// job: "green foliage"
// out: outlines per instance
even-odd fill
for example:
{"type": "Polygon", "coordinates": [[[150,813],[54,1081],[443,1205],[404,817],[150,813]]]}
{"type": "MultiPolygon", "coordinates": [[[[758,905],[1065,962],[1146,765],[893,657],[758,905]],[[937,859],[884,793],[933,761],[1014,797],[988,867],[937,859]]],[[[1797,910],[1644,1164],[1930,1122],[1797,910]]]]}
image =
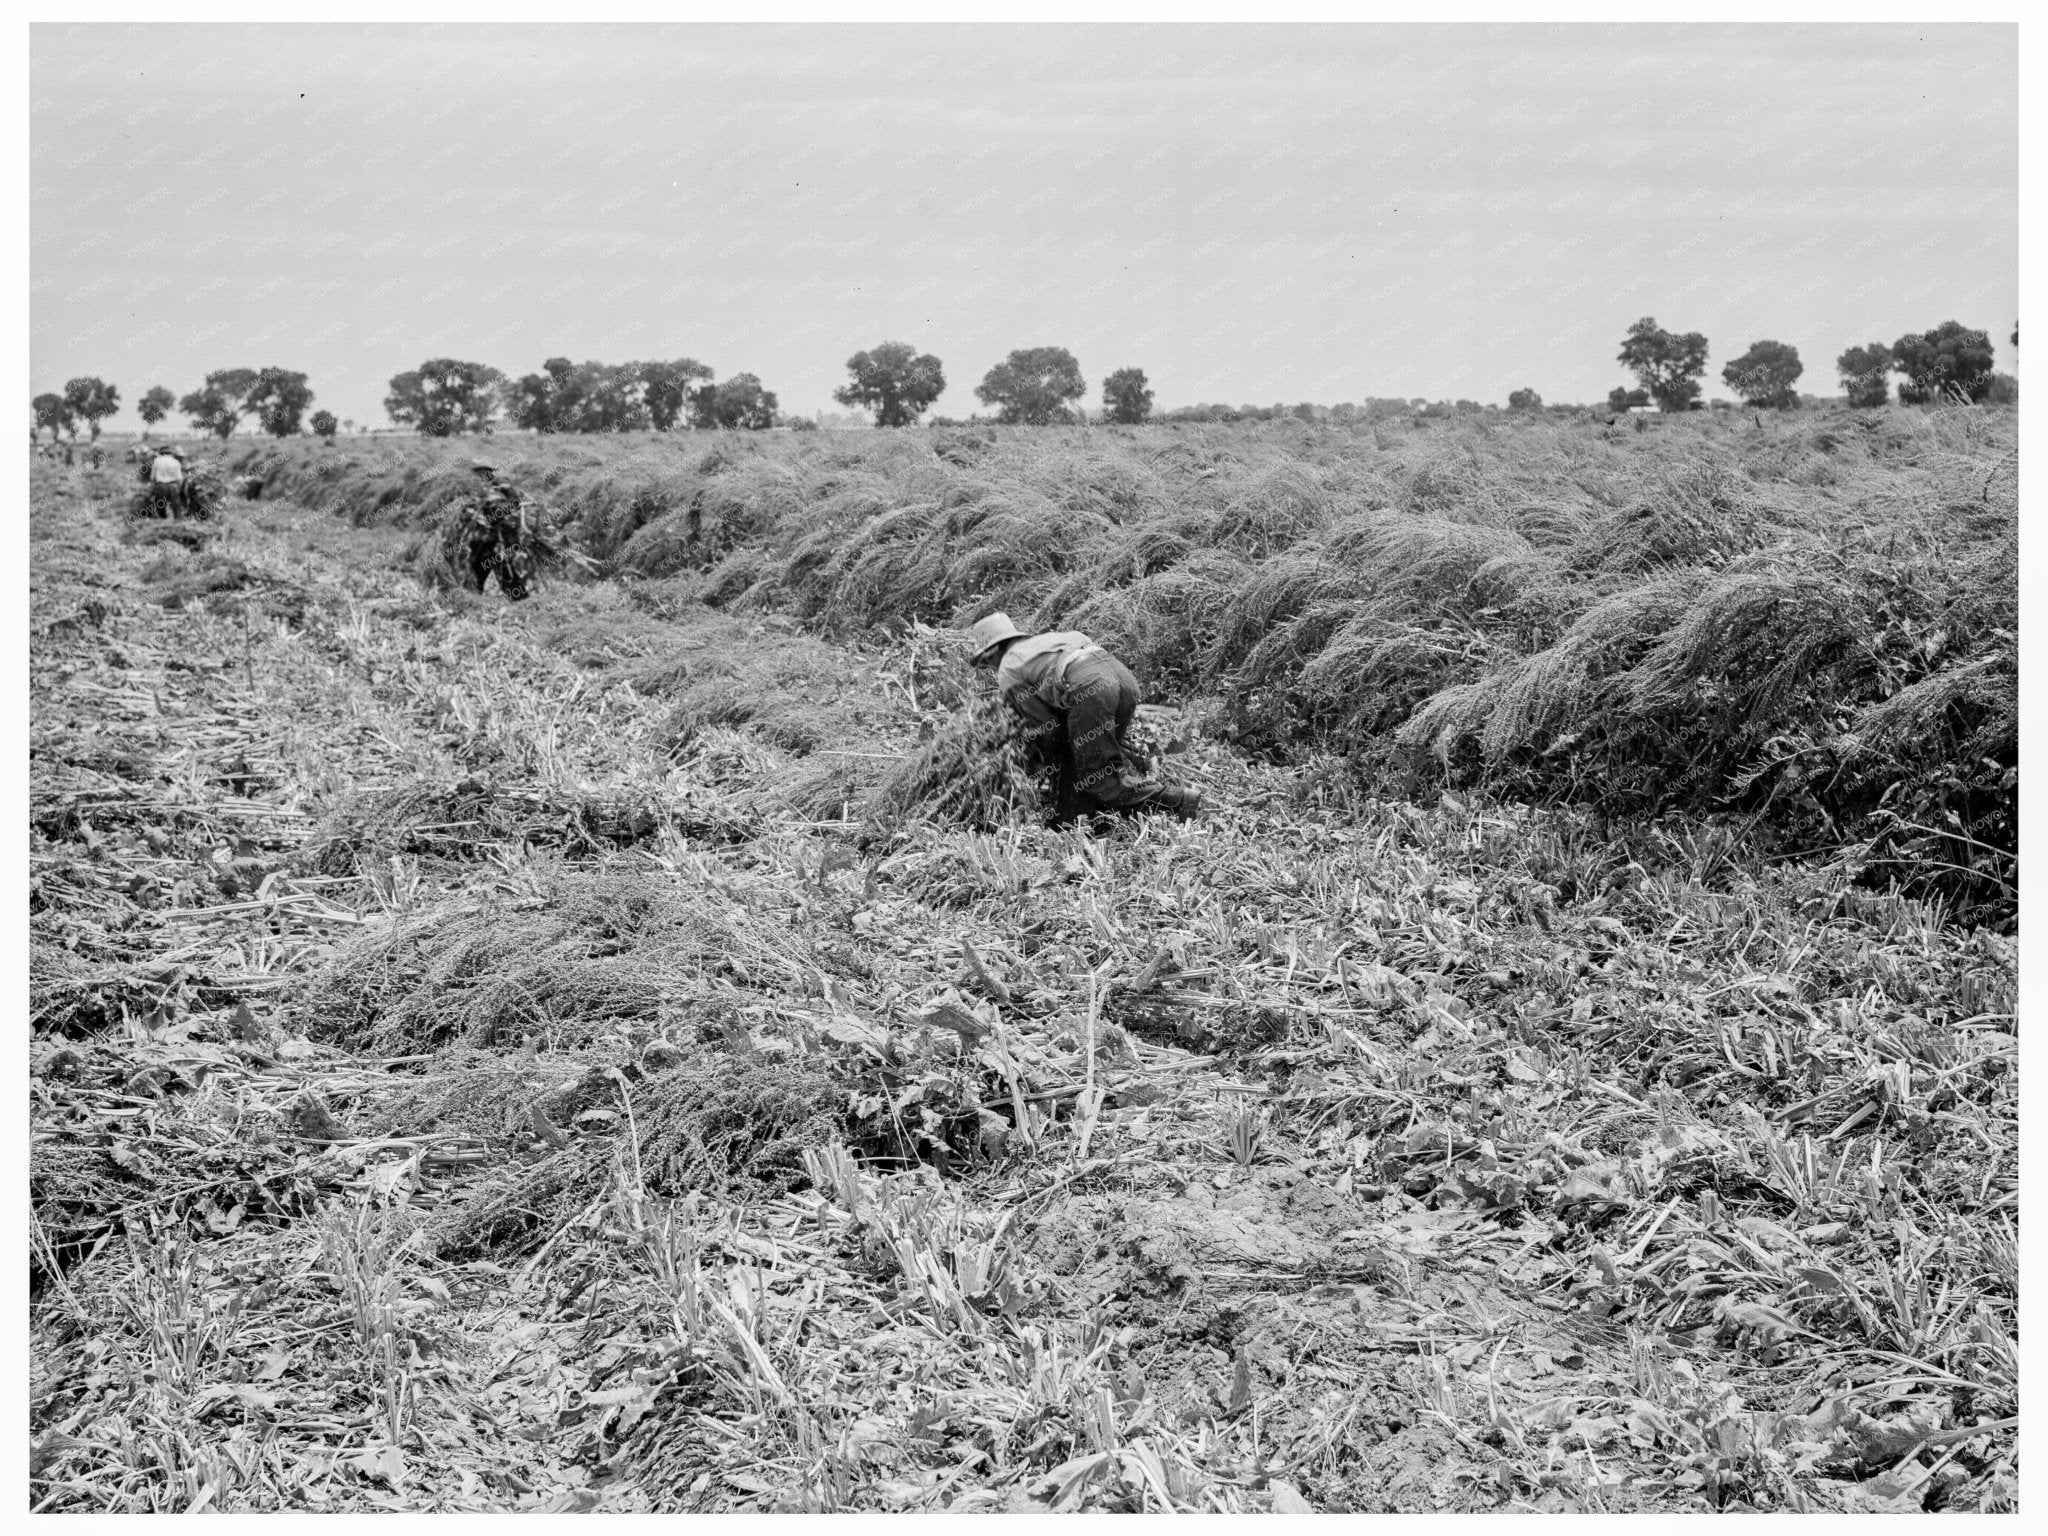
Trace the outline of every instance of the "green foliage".
{"type": "Polygon", "coordinates": [[[974,392],[983,403],[998,408],[998,420],[1008,424],[1048,425],[1072,420],[1071,403],[1084,395],[1087,387],[1072,353],[1057,346],[1013,350],[1004,361],[989,370],[974,392]]]}
{"type": "Polygon", "coordinates": [[[1103,382],[1103,400],[1107,421],[1129,425],[1141,424],[1150,416],[1154,397],[1143,369],[1123,368],[1111,373],[1103,382]]]}
{"type": "Polygon", "coordinates": [[[940,359],[930,354],[917,354],[909,344],[886,341],[870,351],[857,352],[846,363],[852,381],[833,392],[837,402],[874,411],[876,427],[897,427],[913,425],[920,414],[929,408],[946,387],[940,359]]]}
{"type": "Polygon", "coordinates": [[[774,425],[778,404],[776,394],[763,388],[758,377],[750,373],[741,373],[719,384],[702,386],[693,395],[693,409],[699,426],[728,429],[762,430],[774,425]]]}
{"type": "Polygon", "coordinates": [[[273,367],[262,369],[255,384],[246,397],[264,431],[274,437],[292,437],[300,433],[304,411],[314,398],[303,373],[273,367]]]}
{"type": "Polygon", "coordinates": [[[499,408],[503,374],[488,365],[439,357],[422,363],[419,368],[392,377],[384,407],[395,425],[415,428],[422,436],[443,437],[484,431],[490,426],[499,408]]]}
{"type": "Polygon", "coordinates": [[[1532,388],[1521,388],[1510,393],[1508,404],[1509,409],[1515,411],[1541,411],[1543,404],[1541,396],[1532,388]]]}
{"type": "Polygon", "coordinates": [[[1631,390],[1618,386],[1608,392],[1607,403],[1610,409],[1618,412],[1650,404],[1650,397],[1647,391],[1642,389],[1631,390]]]}
{"type": "Polygon", "coordinates": [[[158,385],[150,388],[137,404],[138,414],[147,427],[152,427],[164,420],[176,404],[174,395],[168,388],[158,385]]]}
{"type": "Polygon", "coordinates": [[[1640,384],[1657,403],[1661,412],[1686,411],[1698,397],[1708,354],[1708,342],[1702,333],[1675,333],[1664,330],[1649,316],[1631,326],[1617,359],[1635,374],[1640,384]]]}
{"type": "Polygon", "coordinates": [[[338,423],[333,413],[323,409],[314,412],[310,419],[310,429],[314,435],[331,441],[338,430],[338,423]]]}
{"type": "Polygon", "coordinates": [[[100,422],[118,410],[120,402],[117,388],[92,375],[69,379],[64,388],[64,398],[73,420],[82,420],[87,423],[91,439],[96,440],[101,432],[100,422]]]}
{"type": "Polygon", "coordinates": [[[637,363],[643,390],[642,399],[654,430],[666,432],[674,428],[689,408],[691,387],[698,381],[710,381],[714,375],[711,368],[689,357],[672,361],[637,363]]]}
{"type": "Polygon", "coordinates": [[[1837,359],[1836,366],[1850,406],[1861,409],[1877,408],[1887,403],[1890,389],[1888,376],[1893,366],[1892,350],[1883,343],[1873,342],[1864,346],[1847,348],[1837,359]]]}
{"type": "Polygon", "coordinates": [[[1753,342],[1744,354],[1725,365],[1722,374],[1724,383],[1753,408],[1794,409],[1800,404],[1794,385],[1804,370],[1796,348],[1771,339],[1753,342]]]}
{"type": "Polygon", "coordinates": [[[53,441],[61,432],[69,429],[75,437],[75,424],[70,406],[64,395],[52,392],[46,392],[34,397],[31,402],[32,418],[37,429],[47,428],[51,432],[53,441]]]}
{"type": "Polygon", "coordinates": [[[200,388],[179,399],[178,409],[187,415],[195,429],[225,439],[231,436],[241,420],[253,410],[249,397],[257,387],[260,376],[255,369],[237,368],[210,372],[200,388]]]}
{"type": "Polygon", "coordinates": [[[1903,404],[1923,404],[1937,401],[1980,402],[1990,390],[1994,353],[1987,334],[1950,320],[1924,334],[1908,334],[1898,339],[1891,348],[1894,367],[1906,377],[1898,392],[1903,404]]]}

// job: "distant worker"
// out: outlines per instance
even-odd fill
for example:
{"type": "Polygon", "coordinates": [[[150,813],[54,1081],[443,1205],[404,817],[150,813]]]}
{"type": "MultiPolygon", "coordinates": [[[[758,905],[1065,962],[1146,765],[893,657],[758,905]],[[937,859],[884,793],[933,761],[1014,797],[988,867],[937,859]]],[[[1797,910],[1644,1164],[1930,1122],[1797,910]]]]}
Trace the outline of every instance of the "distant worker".
{"type": "Polygon", "coordinates": [[[1199,812],[1200,793],[1145,780],[1132,766],[1128,734],[1140,701],[1138,682],[1126,666],[1083,633],[1068,630],[1029,636],[1007,614],[998,612],[976,621],[970,632],[974,667],[994,670],[998,694],[1018,715],[1053,734],[1060,757],[1055,819],[1064,822],[1087,814],[1165,811],[1187,820],[1199,812]]]}
{"type": "Polygon", "coordinates": [[[153,515],[160,517],[174,517],[180,515],[185,506],[186,467],[180,454],[169,445],[163,445],[143,469],[142,477],[149,493],[153,515]]]}
{"type": "Polygon", "coordinates": [[[495,466],[484,460],[474,460],[469,467],[482,483],[478,495],[465,503],[448,529],[444,547],[450,564],[469,589],[481,593],[489,577],[495,573],[501,592],[512,602],[529,597],[529,584],[540,563],[554,553],[543,535],[536,512],[514,488],[500,480],[495,466]]]}

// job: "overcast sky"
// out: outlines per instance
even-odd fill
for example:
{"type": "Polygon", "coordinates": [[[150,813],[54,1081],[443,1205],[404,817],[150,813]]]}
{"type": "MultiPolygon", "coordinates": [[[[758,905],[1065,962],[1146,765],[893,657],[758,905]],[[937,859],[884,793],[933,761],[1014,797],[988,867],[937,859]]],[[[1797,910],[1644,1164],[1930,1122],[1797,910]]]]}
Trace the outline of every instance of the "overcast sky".
{"type": "Polygon", "coordinates": [[[318,406],[380,425],[388,377],[435,355],[477,359],[517,377],[556,355],[610,362],[694,356],[724,376],[753,371],[792,410],[828,409],[852,351],[897,338],[944,359],[948,415],[978,410],[971,388],[1012,347],[1063,344],[1078,356],[1094,406],[1112,368],[1144,367],[1162,406],[1401,397],[1596,400],[1624,378],[1614,353],[1638,316],[1709,336],[1711,394],[1723,364],[1761,337],[1798,347],[1809,392],[1833,393],[1839,351],[1953,319],[1991,331],[2005,369],[2017,303],[2017,51],[2013,27],[513,27],[37,25],[31,42],[31,393],[96,373],[133,401],[158,382],[182,394],[216,367],[278,365],[308,372],[318,406]]]}

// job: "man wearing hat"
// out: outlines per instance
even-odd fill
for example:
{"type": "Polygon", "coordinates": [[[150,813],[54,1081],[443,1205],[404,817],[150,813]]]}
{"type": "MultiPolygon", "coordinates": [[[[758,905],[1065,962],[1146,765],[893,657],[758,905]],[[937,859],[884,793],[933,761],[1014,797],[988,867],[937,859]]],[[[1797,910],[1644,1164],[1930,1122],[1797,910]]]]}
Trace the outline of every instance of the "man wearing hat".
{"type": "Polygon", "coordinates": [[[1066,752],[1060,770],[1056,814],[1061,819],[1092,812],[1166,811],[1191,820],[1201,803],[1199,793],[1141,781],[1127,760],[1126,736],[1139,704],[1138,682],[1126,666],[1080,631],[1060,631],[1031,636],[1000,611],[976,621],[970,632],[973,666],[994,669],[998,694],[1023,718],[1062,737],[1066,752]]]}
{"type": "Polygon", "coordinates": [[[513,487],[499,480],[496,466],[483,459],[473,459],[468,466],[481,483],[478,496],[466,503],[450,528],[446,553],[458,572],[467,572],[469,588],[481,594],[489,577],[495,572],[501,592],[512,602],[529,596],[528,582],[534,570],[538,533],[524,499],[513,487]]]}

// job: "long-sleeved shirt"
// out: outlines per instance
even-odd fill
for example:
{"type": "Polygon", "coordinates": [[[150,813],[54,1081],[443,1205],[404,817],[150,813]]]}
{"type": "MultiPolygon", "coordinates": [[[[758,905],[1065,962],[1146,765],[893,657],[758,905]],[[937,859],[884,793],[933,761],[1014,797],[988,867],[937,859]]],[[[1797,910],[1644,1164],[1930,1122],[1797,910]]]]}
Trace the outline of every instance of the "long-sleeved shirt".
{"type": "Polygon", "coordinates": [[[162,454],[155,458],[151,467],[151,480],[157,485],[175,485],[181,483],[184,478],[184,467],[174,455],[162,454]]]}
{"type": "Polygon", "coordinates": [[[1064,631],[1030,636],[1012,643],[1005,651],[996,673],[996,686],[1003,700],[1024,717],[1040,725],[1056,725],[1065,707],[1057,688],[1067,660],[1095,644],[1084,632],[1064,631]]]}

